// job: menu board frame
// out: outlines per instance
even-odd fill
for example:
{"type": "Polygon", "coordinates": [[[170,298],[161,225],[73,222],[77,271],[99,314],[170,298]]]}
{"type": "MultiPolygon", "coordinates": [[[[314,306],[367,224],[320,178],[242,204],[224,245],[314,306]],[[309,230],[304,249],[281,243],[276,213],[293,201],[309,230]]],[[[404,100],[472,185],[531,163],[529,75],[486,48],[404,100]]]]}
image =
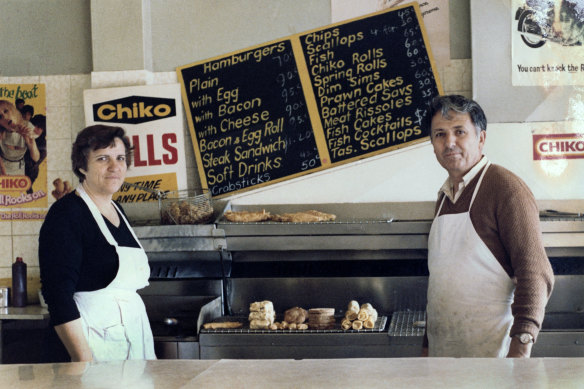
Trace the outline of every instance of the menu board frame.
{"type": "MultiPolygon", "coordinates": [[[[398,38],[390,44],[408,46],[408,57],[411,52],[419,53],[426,76],[423,80],[429,85],[427,99],[443,94],[442,88],[418,3],[413,2],[289,36],[176,68],[201,183],[204,189],[209,189],[213,198],[220,198],[269,185],[421,143],[430,139],[422,130],[422,117],[415,111],[416,117],[397,118],[391,127],[410,126],[403,130],[402,138],[414,132],[418,135],[410,140],[384,146],[390,140],[378,141],[382,146],[375,147],[372,139],[370,151],[357,152],[358,144],[345,145],[346,154],[339,155],[340,139],[331,139],[332,130],[325,131],[321,106],[323,95],[315,87],[313,70],[309,68],[305,37],[332,35],[326,31],[338,31],[344,27],[381,19],[384,14],[400,15],[409,29],[403,15],[408,18],[407,23],[415,23],[412,33],[416,39],[391,33],[399,30],[399,26],[375,29],[375,35],[389,34],[388,40],[398,38]],[[286,121],[279,131],[262,130],[266,139],[258,139],[258,151],[264,140],[268,146],[284,140],[286,144],[282,155],[263,159],[251,168],[258,176],[246,177],[249,162],[238,161],[239,169],[233,167],[234,154],[242,155],[239,144],[245,139],[240,127],[217,130],[217,125],[203,123],[217,122],[219,116],[225,116],[228,109],[233,112],[233,120],[245,121],[252,128],[279,128],[280,119],[286,121]],[[255,112],[255,123],[247,112],[241,112],[235,107],[219,106],[219,99],[239,99],[239,108],[262,109],[255,112]],[[285,69],[275,77],[262,61],[267,58],[274,59],[272,66],[281,66],[284,59],[294,62],[294,67],[285,69]],[[254,81],[262,87],[245,96],[255,85],[248,80],[258,76],[248,66],[264,66],[261,76],[254,81]],[[218,153],[212,158],[207,154],[208,136],[213,136],[218,153]],[[263,110],[267,105],[284,98],[285,113],[281,110],[263,110]],[[282,168],[272,177],[267,170],[275,165],[282,168]],[[264,84],[267,78],[272,83],[276,77],[279,84],[264,84]],[[271,97],[263,94],[269,89],[275,95],[271,97]],[[228,86],[224,87],[220,83],[218,74],[228,86]],[[205,111],[200,108],[202,104],[207,105],[205,111]],[[232,71],[226,72],[219,64],[232,71]],[[292,149],[300,143],[299,150],[292,149]],[[292,96],[296,103],[289,103],[292,96]],[[287,153],[290,149],[297,154],[287,153]],[[221,150],[220,141],[225,146],[221,150]],[[211,73],[216,70],[223,73],[211,73]],[[304,128],[299,124],[303,120],[304,128]]],[[[400,100],[400,106],[411,104],[413,109],[420,101],[411,94],[418,91],[412,82],[403,86],[401,93],[411,96],[400,100]]],[[[396,88],[404,83],[403,77],[393,75],[391,79],[383,79],[384,87],[396,88]]],[[[391,114],[377,112],[380,121],[386,121],[385,127],[387,132],[392,118],[391,114]]],[[[382,48],[376,48],[361,58],[377,53],[379,57],[388,53],[382,48]]],[[[362,41],[374,34],[373,30],[359,34],[362,41]]],[[[336,54],[326,51],[329,59],[336,54]]],[[[341,40],[347,44],[354,37],[341,40]]],[[[383,63],[386,68],[388,60],[376,60],[383,63]]],[[[375,72],[376,79],[380,78],[379,72],[375,72]]],[[[387,140],[391,134],[385,133],[387,140]]],[[[408,35],[404,27],[404,35],[408,35]]],[[[372,122],[377,122],[374,116],[372,122]]]]}

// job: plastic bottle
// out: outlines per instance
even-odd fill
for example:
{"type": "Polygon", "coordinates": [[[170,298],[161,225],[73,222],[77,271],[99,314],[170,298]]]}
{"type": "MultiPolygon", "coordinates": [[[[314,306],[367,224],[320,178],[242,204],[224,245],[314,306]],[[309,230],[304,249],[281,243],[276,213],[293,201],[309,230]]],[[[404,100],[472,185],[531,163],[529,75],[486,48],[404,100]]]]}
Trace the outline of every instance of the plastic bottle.
{"type": "Polygon", "coordinates": [[[12,266],[12,305],[15,307],[23,307],[27,305],[27,265],[23,261],[22,257],[17,257],[12,266]]]}

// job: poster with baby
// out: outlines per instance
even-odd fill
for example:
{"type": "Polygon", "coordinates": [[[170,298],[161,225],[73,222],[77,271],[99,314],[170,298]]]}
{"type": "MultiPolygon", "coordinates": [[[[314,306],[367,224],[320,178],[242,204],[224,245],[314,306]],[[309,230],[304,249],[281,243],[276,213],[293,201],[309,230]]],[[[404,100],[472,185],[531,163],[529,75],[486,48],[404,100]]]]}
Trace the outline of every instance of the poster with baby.
{"type": "Polygon", "coordinates": [[[46,117],[45,84],[0,84],[0,220],[36,220],[44,218],[48,204],[47,194],[46,135],[46,117]]]}

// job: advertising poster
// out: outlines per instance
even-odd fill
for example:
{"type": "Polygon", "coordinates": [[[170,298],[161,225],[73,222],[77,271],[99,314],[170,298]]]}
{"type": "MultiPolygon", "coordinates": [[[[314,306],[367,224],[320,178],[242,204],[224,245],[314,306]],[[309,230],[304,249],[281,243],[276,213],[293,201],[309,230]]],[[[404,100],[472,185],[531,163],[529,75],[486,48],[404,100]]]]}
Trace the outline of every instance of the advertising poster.
{"type": "Polygon", "coordinates": [[[511,37],[512,47],[512,84],[516,86],[579,86],[584,85],[584,51],[582,47],[584,43],[584,2],[580,0],[513,0],[511,11],[512,31],[511,37]]]}
{"type": "Polygon", "coordinates": [[[47,169],[45,85],[41,84],[0,84],[0,219],[5,221],[14,220],[33,220],[44,219],[48,205],[47,192],[47,169]]]}
{"type": "Polygon", "coordinates": [[[187,189],[185,151],[184,147],[183,122],[179,84],[93,89],[84,91],[84,102],[86,125],[101,124],[123,127],[128,135],[134,148],[132,164],[127,172],[125,183],[112,198],[121,203],[138,203],[158,200],[157,193],[174,191],[187,189]]]}
{"type": "MultiPolygon", "coordinates": [[[[450,62],[450,39],[449,6],[448,0],[435,0],[423,1],[417,0],[427,32],[434,59],[439,67],[447,66],[450,62]]],[[[371,13],[404,5],[411,2],[413,0],[362,0],[358,1],[350,0],[331,0],[331,14],[333,23],[353,18],[371,13]]]]}

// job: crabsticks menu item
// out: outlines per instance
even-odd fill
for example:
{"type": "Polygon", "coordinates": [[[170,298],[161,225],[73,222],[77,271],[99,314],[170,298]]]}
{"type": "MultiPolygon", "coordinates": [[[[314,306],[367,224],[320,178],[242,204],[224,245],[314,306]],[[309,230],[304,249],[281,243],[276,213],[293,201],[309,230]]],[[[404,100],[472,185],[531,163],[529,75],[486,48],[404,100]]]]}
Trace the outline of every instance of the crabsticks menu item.
{"type": "Polygon", "coordinates": [[[197,160],[202,182],[206,182],[213,196],[229,193],[276,180],[319,166],[318,154],[295,58],[290,40],[284,40],[185,68],[179,72],[186,92],[186,110],[189,114],[191,134],[195,142],[197,160]]]}
{"type": "Polygon", "coordinates": [[[270,184],[417,143],[429,138],[421,126],[430,99],[442,92],[427,43],[418,4],[406,5],[254,47],[241,51],[177,68],[201,181],[215,198],[270,184]]]}

